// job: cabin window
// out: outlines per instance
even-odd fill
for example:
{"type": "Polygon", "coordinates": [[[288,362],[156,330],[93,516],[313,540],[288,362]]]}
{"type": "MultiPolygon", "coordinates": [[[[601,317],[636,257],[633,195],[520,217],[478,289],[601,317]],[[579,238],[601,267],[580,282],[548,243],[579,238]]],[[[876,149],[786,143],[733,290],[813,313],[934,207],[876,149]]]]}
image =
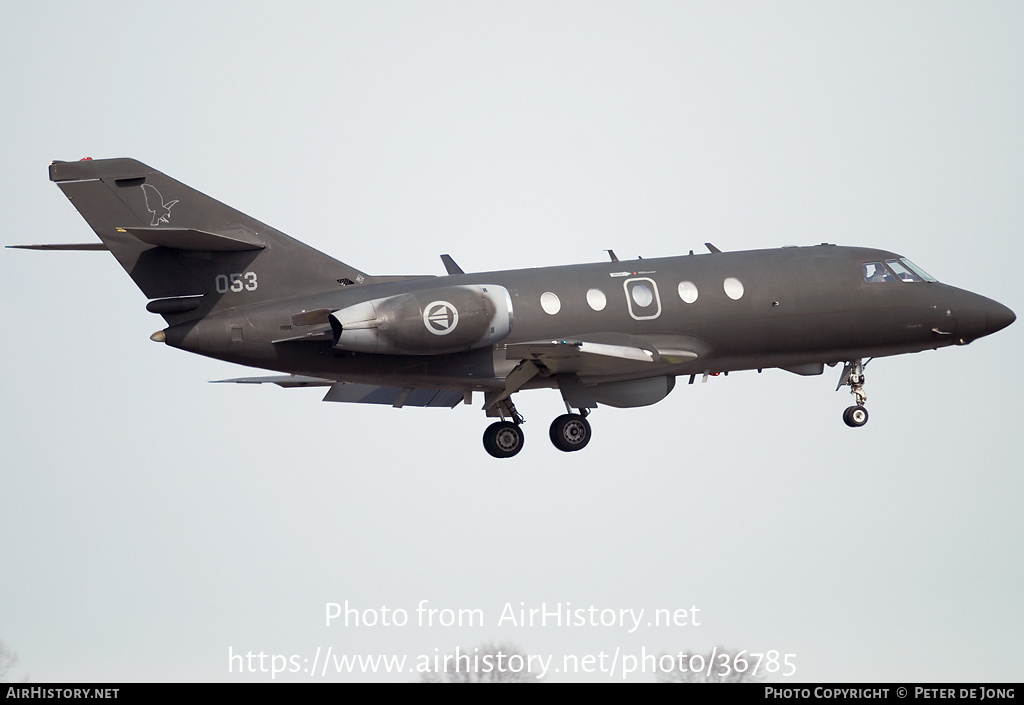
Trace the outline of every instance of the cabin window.
{"type": "Polygon", "coordinates": [[[595,311],[601,311],[606,307],[607,301],[605,294],[599,289],[593,288],[588,290],[586,297],[588,305],[595,311]]]}
{"type": "Polygon", "coordinates": [[[551,292],[546,292],[541,295],[540,302],[543,310],[550,315],[554,315],[558,313],[560,309],[560,301],[557,295],[551,292]]]}
{"type": "Polygon", "coordinates": [[[724,291],[730,299],[738,300],[743,296],[744,290],[742,282],[738,279],[734,277],[729,277],[724,280],[723,285],[724,291]]]}
{"type": "Polygon", "coordinates": [[[681,281],[678,286],[678,293],[680,297],[685,303],[690,304],[694,303],[698,297],[698,291],[696,285],[689,281],[681,281]]]}

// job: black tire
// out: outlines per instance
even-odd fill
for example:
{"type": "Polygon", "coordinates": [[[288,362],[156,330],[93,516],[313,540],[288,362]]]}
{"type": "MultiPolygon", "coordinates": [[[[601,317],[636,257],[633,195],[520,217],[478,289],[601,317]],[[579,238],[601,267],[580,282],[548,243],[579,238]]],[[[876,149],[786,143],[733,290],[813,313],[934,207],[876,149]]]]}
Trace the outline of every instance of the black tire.
{"type": "Polygon", "coordinates": [[[852,406],[846,409],[843,415],[844,422],[850,427],[855,428],[863,426],[868,422],[868,414],[867,409],[863,406],[858,405],[852,406]]]}
{"type": "Polygon", "coordinates": [[[555,447],[564,452],[571,452],[580,450],[588,444],[592,436],[590,424],[584,416],[577,414],[565,414],[556,418],[552,423],[550,429],[550,438],[555,447]]]}
{"type": "Polygon", "coordinates": [[[522,449],[524,438],[521,428],[512,422],[502,421],[489,425],[483,434],[483,444],[488,453],[495,458],[509,458],[514,456],[522,449]]]}

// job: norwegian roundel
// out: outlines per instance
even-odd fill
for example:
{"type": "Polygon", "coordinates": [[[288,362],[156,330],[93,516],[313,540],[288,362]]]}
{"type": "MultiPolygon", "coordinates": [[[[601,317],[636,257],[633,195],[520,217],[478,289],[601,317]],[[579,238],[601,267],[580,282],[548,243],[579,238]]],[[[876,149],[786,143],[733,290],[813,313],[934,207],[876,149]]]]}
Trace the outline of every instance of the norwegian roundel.
{"type": "Polygon", "coordinates": [[[423,310],[423,321],[427,330],[435,335],[442,336],[452,332],[457,326],[459,319],[459,314],[454,305],[446,301],[439,300],[428,304],[423,310]]]}

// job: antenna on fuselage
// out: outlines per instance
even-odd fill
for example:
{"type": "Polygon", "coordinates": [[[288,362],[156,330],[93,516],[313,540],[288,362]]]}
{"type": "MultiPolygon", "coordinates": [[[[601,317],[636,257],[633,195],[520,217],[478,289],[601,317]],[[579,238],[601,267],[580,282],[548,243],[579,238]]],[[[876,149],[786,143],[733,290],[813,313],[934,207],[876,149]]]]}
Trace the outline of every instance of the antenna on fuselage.
{"type": "Polygon", "coordinates": [[[440,256],[448,274],[450,275],[461,274],[465,273],[449,254],[442,254],[440,256]]]}

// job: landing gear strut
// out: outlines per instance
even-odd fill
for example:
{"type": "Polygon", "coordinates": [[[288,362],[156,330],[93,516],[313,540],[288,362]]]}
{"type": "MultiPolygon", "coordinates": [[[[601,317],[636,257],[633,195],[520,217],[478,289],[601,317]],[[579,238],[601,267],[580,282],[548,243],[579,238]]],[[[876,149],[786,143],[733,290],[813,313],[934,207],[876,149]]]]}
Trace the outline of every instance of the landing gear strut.
{"type": "Polygon", "coordinates": [[[523,416],[519,414],[510,398],[504,398],[496,406],[502,420],[489,425],[483,434],[483,444],[488,453],[495,458],[510,458],[519,453],[524,443],[524,435],[520,426],[525,420],[523,416]],[[511,418],[511,421],[506,420],[506,416],[511,418]]]}
{"type": "Polygon", "coordinates": [[[865,406],[867,398],[864,388],[865,378],[864,369],[866,365],[861,358],[846,363],[837,390],[843,386],[849,386],[856,400],[856,405],[849,407],[844,411],[843,419],[847,426],[856,428],[865,425],[868,420],[868,413],[865,406]]]}

